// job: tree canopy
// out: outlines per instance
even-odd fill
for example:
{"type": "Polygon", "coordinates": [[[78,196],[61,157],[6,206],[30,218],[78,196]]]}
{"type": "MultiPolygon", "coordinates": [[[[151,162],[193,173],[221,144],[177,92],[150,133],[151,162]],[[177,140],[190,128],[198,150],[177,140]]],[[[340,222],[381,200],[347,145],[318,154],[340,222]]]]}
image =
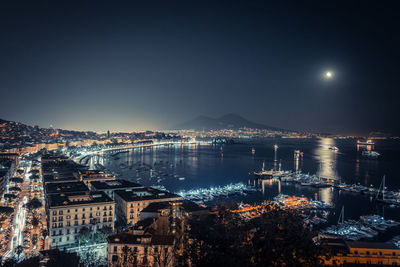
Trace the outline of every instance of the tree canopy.
{"type": "Polygon", "coordinates": [[[313,244],[311,232],[303,226],[303,222],[300,216],[292,212],[280,210],[270,210],[258,218],[245,222],[227,209],[220,207],[218,215],[210,215],[200,220],[194,220],[190,221],[191,229],[189,235],[191,242],[188,243],[187,257],[197,266],[214,266],[218,265],[235,266],[319,266],[320,262],[319,258],[320,252],[318,247],[313,244]]]}
{"type": "Polygon", "coordinates": [[[29,201],[26,205],[26,207],[30,210],[34,210],[39,208],[42,207],[42,204],[40,200],[36,198],[33,198],[33,199],[29,201]]]}

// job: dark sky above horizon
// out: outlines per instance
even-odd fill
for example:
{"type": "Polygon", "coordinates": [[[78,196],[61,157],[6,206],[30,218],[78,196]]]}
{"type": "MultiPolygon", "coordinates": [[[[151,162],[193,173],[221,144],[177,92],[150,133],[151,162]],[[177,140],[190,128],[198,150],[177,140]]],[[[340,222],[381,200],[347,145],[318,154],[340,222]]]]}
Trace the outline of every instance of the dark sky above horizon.
{"type": "Polygon", "coordinates": [[[111,130],[162,129],[201,115],[216,117],[229,113],[237,113],[252,121],[289,129],[350,133],[366,133],[372,131],[400,133],[398,98],[400,46],[399,10],[394,1],[351,1],[341,4],[337,1],[307,1],[308,4],[291,4],[281,1],[76,1],[0,1],[0,118],[48,127],[104,131],[111,130]],[[334,77],[329,80],[322,78],[326,70],[334,72],[334,77]]]}

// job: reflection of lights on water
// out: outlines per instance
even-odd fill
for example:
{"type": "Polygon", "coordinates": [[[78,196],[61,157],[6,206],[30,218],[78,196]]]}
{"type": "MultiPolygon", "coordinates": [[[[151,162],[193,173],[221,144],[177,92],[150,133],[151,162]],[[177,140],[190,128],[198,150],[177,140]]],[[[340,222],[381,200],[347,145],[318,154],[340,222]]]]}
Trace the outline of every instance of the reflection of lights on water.
{"type": "Polygon", "coordinates": [[[320,200],[330,205],[334,204],[333,203],[333,196],[331,188],[322,188],[319,190],[320,200]]]}
{"type": "Polygon", "coordinates": [[[328,148],[335,146],[335,144],[334,139],[330,138],[321,138],[319,141],[319,145],[315,152],[316,154],[316,159],[318,159],[320,164],[318,175],[322,178],[336,179],[336,153],[328,148]]]}
{"type": "MultiPolygon", "coordinates": [[[[318,175],[322,178],[337,179],[336,172],[336,157],[337,153],[328,148],[335,146],[335,140],[331,138],[321,138],[319,141],[319,147],[315,150],[316,158],[319,162],[320,167],[318,173],[318,175]]],[[[319,190],[320,200],[328,204],[333,204],[333,194],[331,188],[322,188],[319,190]]]]}

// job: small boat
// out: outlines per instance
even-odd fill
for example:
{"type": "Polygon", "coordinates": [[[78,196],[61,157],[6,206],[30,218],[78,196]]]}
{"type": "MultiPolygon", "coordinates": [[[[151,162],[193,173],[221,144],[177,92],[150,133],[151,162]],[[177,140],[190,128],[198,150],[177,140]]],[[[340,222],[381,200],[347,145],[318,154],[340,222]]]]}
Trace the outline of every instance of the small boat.
{"type": "Polygon", "coordinates": [[[335,146],[331,146],[330,148],[329,146],[329,150],[331,150],[337,152],[340,150],[335,146]]]}
{"type": "Polygon", "coordinates": [[[362,151],[362,156],[364,156],[372,158],[376,158],[380,156],[380,153],[379,153],[375,151],[362,151]]]}

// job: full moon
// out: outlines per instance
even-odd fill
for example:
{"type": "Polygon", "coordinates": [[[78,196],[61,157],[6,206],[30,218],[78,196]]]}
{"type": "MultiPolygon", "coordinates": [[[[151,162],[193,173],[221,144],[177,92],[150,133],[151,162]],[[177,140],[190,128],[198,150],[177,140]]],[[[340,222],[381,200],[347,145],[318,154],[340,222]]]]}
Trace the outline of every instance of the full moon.
{"type": "Polygon", "coordinates": [[[325,74],[325,76],[328,80],[329,79],[333,77],[333,73],[331,71],[327,71],[325,74]]]}

